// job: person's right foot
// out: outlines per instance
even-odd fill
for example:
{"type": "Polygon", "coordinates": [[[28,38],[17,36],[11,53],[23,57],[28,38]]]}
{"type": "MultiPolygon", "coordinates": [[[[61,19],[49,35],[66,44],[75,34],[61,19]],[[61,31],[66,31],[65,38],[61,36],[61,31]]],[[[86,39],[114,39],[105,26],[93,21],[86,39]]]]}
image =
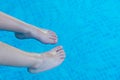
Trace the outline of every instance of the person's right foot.
{"type": "Polygon", "coordinates": [[[31,73],[36,73],[51,69],[52,68],[53,68],[59,65],[63,62],[65,57],[65,53],[63,49],[62,50],[62,46],[57,46],[59,47],[56,47],[53,49],[49,51],[42,54],[36,54],[34,55],[33,53],[34,57],[36,57],[38,60],[38,62],[34,65],[28,68],[28,71],[31,73]]]}
{"type": "Polygon", "coordinates": [[[48,44],[53,44],[57,43],[57,37],[56,33],[50,30],[38,28],[36,26],[30,25],[29,24],[25,26],[28,27],[28,32],[22,33],[18,33],[16,32],[15,34],[16,38],[21,39],[33,38],[43,43],[48,44]]]}

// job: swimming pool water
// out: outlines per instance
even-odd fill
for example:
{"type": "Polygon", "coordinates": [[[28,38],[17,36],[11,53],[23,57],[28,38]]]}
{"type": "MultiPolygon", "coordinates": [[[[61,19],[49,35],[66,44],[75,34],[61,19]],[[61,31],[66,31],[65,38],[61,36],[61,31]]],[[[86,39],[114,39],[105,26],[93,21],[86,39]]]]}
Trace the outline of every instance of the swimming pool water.
{"type": "Polygon", "coordinates": [[[120,5],[120,1],[118,0],[1,0],[0,3],[0,10],[9,14],[26,22],[30,23],[39,27],[50,29],[56,32],[59,37],[59,42],[55,45],[45,45],[35,40],[30,39],[28,40],[19,40],[15,38],[13,33],[12,32],[0,31],[0,40],[11,45],[23,50],[31,52],[36,52],[40,53],[41,52],[46,51],[54,47],[54,46],[63,45],[64,48],[66,52],[66,56],[67,56],[63,64],[51,70],[44,72],[36,74],[31,74],[27,72],[25,68],[9,67],[5,66],[1,66],[0,69],[0,80],[119,80],[120,78],[120,5]]]}

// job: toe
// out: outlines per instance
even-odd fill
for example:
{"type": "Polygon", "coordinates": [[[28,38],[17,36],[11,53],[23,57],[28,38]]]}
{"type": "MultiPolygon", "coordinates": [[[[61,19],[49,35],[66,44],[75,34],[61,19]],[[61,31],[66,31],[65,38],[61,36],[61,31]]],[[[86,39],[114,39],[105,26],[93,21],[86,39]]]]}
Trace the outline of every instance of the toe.
{"type": "Polygon", "coordinates": [[[57,36],[55,35],[48,35],[53,38],[57,38],[57,36]]]}
{"type": "Polygon", "coordinates": [[[60,49],[59,50],[57,53],[60,58],[60,59],[64,59],[66,57],[65,52],[62,48],[60,49]]]}
{"type": "Polygon", "coordinates": [[[64,50],[60,50],[62,51],[59,51],[58,56],[59,54],[60,58],[65,57],[65,53],[64,50]]]}
{"type": "Polygon", "coordinates": [[[58,41],[54,38],[49,38],[49,42],[52,44],[58,43],[56,42],[58,41]]]}
{"type": "Polygon", "coordinates": [[[58,52],[64,48],[61,46],[59,46],[56,48],[56,52],[58,52]]]}
{"type": "Polygon", "coordinates": [[[53,36],[50,35],[49,38],[55,40],[53,39],[57,39],[57,37],[53,36]]]}
{"type": "Polygon", "coordinates": [[[50,41],[49,39],[50,43],[54,43],[53,44],[57,43],[58,39],[56,36],[50,35],[49,36],[50,41]]]}
{"type": "Polygon", "coordinates": [[[50,35],[53,37],[57,38],[57,35],[50,35]]]}
{"type": "Polygon", "coordinates": [[[55,32],[48,30],[48,33],[53,34],[55,34],[55,32]]]}
{"type": "Polygon", "coordinates": [[[62,60],[63,60],[66,58],[64,57],[59,58],[62,60]]]}
{"type": "Polygon", "coordinates": [[[60,55],[64,55],[64,50],[61,50],[57,53],[60,55]]]}
{"type": "Polygon", "coordinates": [[[49,39],[51,39],[52,42],[57,43],[58,39],[56,37],[50,36],[49,39]]]}
{"type": "Polygon", "coordinates": [[[54,36],[52,37],[57,37],[56,33],[52,31],[48,31],[49,35],[54,36]]]}
{"type": "Polygon", "coordinates": [[[62,49],[62,46],[58,46],[52,49],[52,50],[57,52],[62,49]]]}

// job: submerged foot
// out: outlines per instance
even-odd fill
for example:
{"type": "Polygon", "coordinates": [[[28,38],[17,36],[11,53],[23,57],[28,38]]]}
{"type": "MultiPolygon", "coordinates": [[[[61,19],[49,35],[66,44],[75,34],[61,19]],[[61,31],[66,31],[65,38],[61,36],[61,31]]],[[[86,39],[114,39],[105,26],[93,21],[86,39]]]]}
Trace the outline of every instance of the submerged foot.
{"type": "Polygon", "coordinates": [[[37,57],[39,59],[37,63],[31,67],[29,68],[28,69],[29,72],[32,73],[36,73],[51,69],[52,68],[53,68],[59,65],[64,61],[65,55],[64,51],[61,46],[59,46],[49,51],[39,55],[40,56],[36,55],[36,59],[37,57]]]}
{"type": "Polygon", "coordinates": [[[57,35],[52,31],[48,30],[35,27],[31,25],[29,25],[30,29],[29,27],[29,32],[23,33],[15,33],[16,38],[21,39],[33,38],[43,43],[48,44],[53,44],[57,43],[57,35]]]}

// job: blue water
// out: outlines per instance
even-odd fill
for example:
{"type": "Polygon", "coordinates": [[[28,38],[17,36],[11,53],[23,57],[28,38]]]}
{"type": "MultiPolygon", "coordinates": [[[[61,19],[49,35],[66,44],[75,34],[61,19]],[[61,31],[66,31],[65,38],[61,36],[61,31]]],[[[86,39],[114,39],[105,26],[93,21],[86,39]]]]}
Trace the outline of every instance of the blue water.
{"type": "Polygon", "coordinates": [[[26,68],[9,67],[3,66],[0,67],[0,80],[119,80],[120,78],[120,1],[118,0],[0,0],[0,10],[10,15],[29,23],[38,26],[36,27],[41,27],[49,29],[55,31],[59,37],[59,42],[55,45],[45,45],[35,40],[30,39],[28,40],[17,40],[12,32],[1,31],[0,34],[0,40],[6,43],[23,50],[30,52],[36,52],[40,53],[41,52],[46,51],[54,47],[62,44],[66,52],[66,56],[67,56],[63,64],[58,67],[48,71],[36,74],[31,74],[26,71],[26,68]]]}

